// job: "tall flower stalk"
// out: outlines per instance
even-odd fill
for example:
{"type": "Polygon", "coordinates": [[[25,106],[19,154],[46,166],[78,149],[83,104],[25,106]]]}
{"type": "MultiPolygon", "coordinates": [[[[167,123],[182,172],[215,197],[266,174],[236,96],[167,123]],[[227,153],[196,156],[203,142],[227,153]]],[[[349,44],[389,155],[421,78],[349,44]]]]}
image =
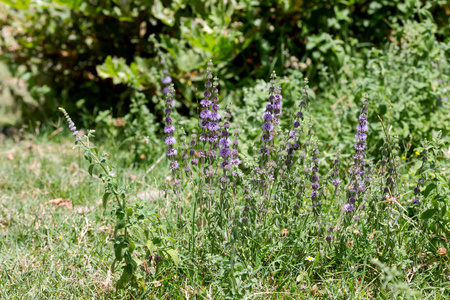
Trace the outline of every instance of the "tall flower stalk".
{"type": "Polygon", "coordinates": [[[176,138],[174,136],[175,127],[173,124],[173,119],[171,115],[173,111],[174,103],[174,89],[173,84],[171,84],[166,95],[165,104],[165,122],[164,133],[166,134],[165,141],[166,146],[168,147],[165,152],[170,161],[169,167],[172,171],[173,177],[172,185],[174,186],[175,192],[177,199],[177,207],[179,221],[181,221],[181,207],[179,189],[180,183],[180,179],[178,174],[179,164],[176,158],[178,152],[175,146],[176,142],[176,138]]]}
{"type": "Polygon", "coordinates": [[[361,108],[361,112],[358,118],[359,122],[360,123],[356,126],[357,132],[355,136],[356,142],[354,145],[356,152],[353,156],[354,162],[353,166],[350,168],[349,172],[351,176],[350,180],[347,186],[347,203],[343,206],[344,211],[349,212],[353,211],[355,208],[355,204],[358,198],[361,198],[362,194],[365,192],[366,188],[364,179],[365,169],[366,164],[364,160],[365,152],[367,144],[366,143],[368,128],[367,119],[367,115],[368,111],[367,106],[370,104],[366,95],[363,101],[363,107],[361,108]]]}

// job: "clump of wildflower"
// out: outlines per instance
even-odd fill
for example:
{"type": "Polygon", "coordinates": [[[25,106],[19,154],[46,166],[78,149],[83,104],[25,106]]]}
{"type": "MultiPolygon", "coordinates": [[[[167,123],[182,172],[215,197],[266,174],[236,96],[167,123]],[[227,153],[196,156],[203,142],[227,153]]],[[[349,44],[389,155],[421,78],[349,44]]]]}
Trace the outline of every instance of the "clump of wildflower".
{"type": "Polygon", "coordinates": [[[221,117],[219,113],[218,96],[219,92],[218,87],[218,77],[213,78],[212,71],[213,69],[211,59],[208,63],[205,86],[206,90],[203,94],[204,98],[200,102],[202,109],[200,113],[200,126],[202,129],[202,133],[200,133],[199,138],[203,143],[203,147],[202,156],[215,159],[216,155],[216,151],[212,151],[217,147],[219,127],[219,121],[221,117]],[[209,142],[210,146],[209,151],[205,151],[205,145],[209,142]],[[213,82],[210,82],[212,78],[213,82]]]}
{"type": "Polygon", "coordinates": [[[369,182],[364,180],[364,168],[366,164],[364,160],[365,150],[367,145],[366,143],[368,128],[367,119],[367,115],[368,111],[367,107],[369,104],[369,102],[366,94],[365,97],[359,118],[359,123],[356,128],[358,133],[354,136],[357,141],[354,145],[356,152],[353,156],[354,161],[354,165],[350,169],[351,178],[349,183],[347,187],[348,191],[348,203],[344,207],[344,211],[350,212],[354,210],[354,204],[359,196],[364,193],[366,189],[365,182],[369,182]]]}
{"type": "Polygon", "coordinates": [[[64,116],[68,122],[69,128],[74,136],[76,136],[76,141],[78,141],[80,140],[80,136],[77,134],[80,132],[78,132],[76,127],[74,123],[67,112],[64,108],[60,107],[59,110],[63,112],[64,116]]]}
{"type": "Polygon", "coordinates": [[[269,157],[270,151],[268,146],[274,143],[270,142],[274,139],[275,126],[279,124],[278,118],[281,114],[281,108],[282,106],[281,101],[282,97],[280,93],[281,93],[281,87],[275,87],[276,81],[276,75],[275,70],[271,75],[269,91],[269,96],[268,101],[266,104],[266,109],[262,116],[263,120],[263,123],[261,127],[263,129],[263,133],[261,138],[265,145],[261,148],[260,153],[261,155],[269,157]]]}
{"type": "Polygon", "coordinates": [[[176,143],[176,139],[173,135],[175,128],[173,124],[173,120],[171,116],[173,104],[174,100],[173,99],[174,88],[172,83],[167,94],[166,93],[165,108],[165,122],[166,126],[164,128],[164,133],[166,134],[165,143],[168,147],[165,153],[169,157],[170,161],[170,169],[174,170],[178,169],[179,165],[175,158],[177,154],[177,150],[174,146],[176,143]]]}

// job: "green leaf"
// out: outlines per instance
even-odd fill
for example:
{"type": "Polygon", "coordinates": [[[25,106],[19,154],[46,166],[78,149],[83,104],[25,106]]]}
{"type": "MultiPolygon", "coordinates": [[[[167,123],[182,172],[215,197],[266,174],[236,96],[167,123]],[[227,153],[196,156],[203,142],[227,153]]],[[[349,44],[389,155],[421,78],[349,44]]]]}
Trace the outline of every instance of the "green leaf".
{"type": "Polygon", "coordinates": [[[427,210],[421,214],[421,219],[422,219],[426,220],[431,218],[436,212],[438,210],[434,209],[429,209],[427,210]]]}
{"type": "Polygon", "coordinates": [[[126,208],[126,213],[129,217],[130,216],[133,214],[133,208],[129,207],[130,208],[126,208]]]}
{"type": "Polygon", "coordinates": [[[168,249],[170,250],[166,250],[166,252],[170,257],[175,264],[176,265],[180,264],[179,263],[179,258],[178,253],[177,251],[173,249],[168,249]]]}
{"type": "Polygon", "coordinates": [[[124,220],[119,220],[121,221],[117,222],[116,227],[116,229],[120,229],[124,228],[126,224],[124,220]]]}
{"type": "Polygon", "coordinates": [[[0,0],[0,2],[1,2],[5,3],[14,8],[19,9],[27,9],[29,6],[30,0],[14,0],[16,1],[10,0],[0,0]]]}
{"type": "Polygon", "coordinates": [[[91,163],[92,161],[91,153],[87,150],[84,152],[84,158],[91,163]]]}
{"type": "Polygon", "coordinates": [[[129,248],[129,252],[132,253],[135,249],[135,244],[131,242],[130,242],[128,246],[129,248]]]}
{"type": "Polygon", "coordinates": [[[434,183],[430,183],[432,184],[429,184],[425,190],[423,192],[424,197],[428,197],[428,196],[431,192],[432,191],[436,188],[436,185],[434,183]]]}
{"type": "Polygon", "coordinates": [[[106,209],[107,204],[109,196],[112,194],[108,192],[107,192],[103,195],[102,200],[102,204],[104,209],[106,209]]]}
{"type": "Polygon", "coordinates": [[[154,245],[152,241],[153,240],[147,240],[146,245],[149,251],[152,252],[153,252],[154,245]]]}
{"type": "Polygon", "coordinates": [[[91,177],[92,175],[93,169],[95,165],[96,164],[91,164],[88,169],[88,173],[89,173],[91,177]]]}

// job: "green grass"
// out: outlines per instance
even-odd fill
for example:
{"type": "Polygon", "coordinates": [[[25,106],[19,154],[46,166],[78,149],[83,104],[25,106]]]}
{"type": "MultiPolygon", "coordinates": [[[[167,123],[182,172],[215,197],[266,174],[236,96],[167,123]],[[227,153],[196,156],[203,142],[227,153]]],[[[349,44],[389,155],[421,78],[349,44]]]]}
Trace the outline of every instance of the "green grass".
{"type": "MultiPolygon", "coordinates": [[[[180,258],[178,266],[166,259],[159,265],[142,263],[137,271],[142,285],[138,288],[116,292],[114,286],[120,274],[118,268],[112,274],[109,269],[113,259],[112,244],[113,218],[103,210],[100,197],[103,192],[102,182],[86,174],[86,164],[81,153],[72,149],[72,140],[60,139],[62,132],[53,137],[43,134],[38,137],[25,134],[19,142],[9,138],[0,143],[0,298],[4,299],[222,299],[234,282],[238,289],[246,290],[245,299],[447,299],[450,293],[448,256],[440,258],[425,245],[421,246],[424,256],[418,257],[408,256],[408,247],[414,247],[412,240],[425,240],[420,234],[404,230],[402,247],[393,249],[392,258],[387,258],[384,265],[373,261],[375,242],[362,234],[355,236],[353,245],[348,246],[344,257],[340,257],[313,235],[315,225],[308,216],[308,211],[302,211],[299,219],[290,225],[288,235],[283,236],[275,223],[274,230],[249,232],[237,242],[234,255],[232,245],[225,243],[231,231],[190,222],[193,218],[192,195],[187,186],[183,202],[185,223],[181,227],[176,225],[176,214],[171,210],[172,205],[159,195],[160,181],[168,175],[167,164],[164,160],[147,174],[146,170],[118,167],[117,174],[124,180],[132,183],[129,194],[129,202],[141,201],[145,214],[157,213],[180,258]],[[57,198],[71,199],[74,209],[53,206],[47,202],[57,198]],[[82,205],[90,209],[85,215],[77,211],[82,205]],[[307,255],[317,258],[311,263],[304,260],[307,255]],[[230,274],[230,264],[233,259],[237,263],[230,274]]],[[[127,152],[118,152],[110,156],[110,160],[120,162],[127,152]]],[[[136,255],[145,261],[144,252],[138,248],[136,255]]],[[[267,222],[276,222],[276,216],[267,222]]]]}

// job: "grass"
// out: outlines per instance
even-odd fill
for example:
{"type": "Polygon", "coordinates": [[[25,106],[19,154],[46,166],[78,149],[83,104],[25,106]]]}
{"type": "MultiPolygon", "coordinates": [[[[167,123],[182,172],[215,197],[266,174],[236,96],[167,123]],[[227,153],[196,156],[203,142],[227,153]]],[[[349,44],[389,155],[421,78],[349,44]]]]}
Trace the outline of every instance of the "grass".
{"type": "MultiPolygon", "coordinates": [[[[250,234],[246,243],[253,244],[253,253],[246,251],[244,245],[237,245],[234,252],[231,245],[212,245],[207,231],[201,231],[201,225],[193,228],[198,231],[194,241],[189,233],[192,227],[190,220],[181,228],[170,221],[175,218],[170,206],[160,195],[156,182],[168,175],[166,163],[157,166],[148,173],[141,169],[119,168],[117,172],[126,180],[134,182],[130,191],[130,202],[141,201],[147,214],[158,213],[165,228],[180,256],[180,262],[177,266],[166,260],[159,266],[143,263],[138,272],[144,287],[116,292],[114,286],[120,274],[109,270],[113,257],[111,240],[113,221],[112,217],[104,213],[101,203],[102,186],[100,181],[87,176],[82,155],[71,148],[72,140],[60,139],[60,134],[50,137],[42,133],[40,137],[26,135],[18,142],[11,139],[3,140],[0,145],[0,235],[0,299],[85,299],[108,298],[131,299],[222,299],[223,291],[231,288],[232,280],[239,287],[249,290],[244,299],[366,299],[370,298],[383,299],[447,299],[450,292],[448,258],[438,259],[424,247],[424,253],[429,259],[417,258],[417,264],[408,261],[407,247],[394,250],[395,257],[405,257],[404,267],[397,261],[391,265],[371,261],[371,253],[363,251],[367,241],[355,237],[353,249],[341,263],[328,257],[327,250],[318,246],[317,237],[311,236],[299,226],[290,226],[287,237],[270,232],[250,234]],[[70,199],[74,209],[52,205],[47,202],[57,198],[70,199]],[[233,254],[237,255],[234,273],[228,273],[233,254]],[[315,258],[314,262],[303,261],[307,254],[315,258]],[[86,214],[79,210],[85,205],[89,210],[86,214]]],[[[186,197],[184,214],[190,218],[193,212],[186,197]]],[[[119,161],[127,153],[123,152],[110,157],[119,161]]],[[[405,231],[405,243],[414,235],[405,231]]],[[[227,236],[229,232],[213,232],[227,236]]]]}

